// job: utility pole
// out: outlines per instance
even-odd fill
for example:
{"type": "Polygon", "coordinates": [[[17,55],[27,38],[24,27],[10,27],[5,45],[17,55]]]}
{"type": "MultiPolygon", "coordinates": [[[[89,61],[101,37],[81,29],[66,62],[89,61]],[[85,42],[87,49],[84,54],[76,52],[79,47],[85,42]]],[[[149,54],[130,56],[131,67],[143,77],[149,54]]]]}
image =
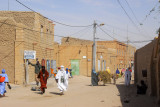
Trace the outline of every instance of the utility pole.
{"type": "Polygon", "coordinates": [[[96,28],[97,24],[94,20],[93,27],[93,41],[92,54],[92,67],[91,78],[91,82],[92,86],[97,86],[98,84],[98,79],[96,71],[96,40],[95,42],[96,37],[95,39],[96,33],[96,28]]]}
{"type": "MultiPolygon", "coordinates": [[[[114,27],[113,30],[113,37],[115,36],[114,33],[114,27]]],[[[114,40],[115,39],[113,39],[113,40],[114,40]]]]}
{"type": "MultiPolygon", "coordinates": [[[[158,31],[159,36],[160,38],[160,27],[158,31]]],[[[160,1],[160,0],[159,0],[159,1],[160,1]]]]}
{"type": "Polygon", "coordinates": [[[129,64],[128,61],[128,56],[129,58],[128,53],[128,41],[129,43],[128,34],[128,24],[127,27],[127,54],[126,52],[127,56],[126,54],[127,58],[127,69],[129,64]]]}
{"type": "Polygon", "coordinates": [[[96,44],[95,39],[96,31],[96,27],[97,25],[95,21],[94,20],[93,29],[93,59],[92,64],[93,62],[92,70],[96,71],[95,70],[96,60],[96,44]]]}
{"type": "Polygon", "coordinates": [[[9,0],[8,1],[8,12],[9,10],[9,0]]]}

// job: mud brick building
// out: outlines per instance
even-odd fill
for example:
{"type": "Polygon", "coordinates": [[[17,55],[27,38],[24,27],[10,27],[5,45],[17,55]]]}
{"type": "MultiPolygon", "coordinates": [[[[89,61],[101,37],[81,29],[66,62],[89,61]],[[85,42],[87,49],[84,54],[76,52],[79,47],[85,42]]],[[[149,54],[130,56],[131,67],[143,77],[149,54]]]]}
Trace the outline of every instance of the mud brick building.
{"type": "MultiPolygon", "coordinates": [[[[43,16],[38,13],[32,12],[28,12],[8,11],[0,11],[0,52],[0,69],[4,68],[7,72],[9,79],[11,83],[19,84],[23,84],[27,81],[28,82],[34,81],[35,80],[34,67],[30,66],[26,66],[24,58],[24,51],[27,50],[32,50],[36,51],[36,57],[40,59],[39,60],[40,62],[42,58],[46,59],[46,66],[49,71],[51,66],[53,67],[53,64],[56,59],[55,55],[54,54],[54,24],[43,16]],[[27,78],[26,76],[27,73],[27,78]]],[[[29,60],[33,63],[35,63],[35,60],[29,60]]]]}
{"type": "MultiPolygon", "coordinates": [[[[63,65],[67,68],[72,68],[75,75],[78,75],[91,76],[92,66],[92,46],[93,42],[91,41],[74,38],[68,37],[64,37],[66,38],[62,38],[62,43],[58,47],[57,53],[58,59],[56,60],[58,64],[58,66],[63,65]]],[[[134,60],[134,53],[136,49],[135,47],[129,45],[128,48],[126,44],[116,41],[97,41],[97,49],[96,54],[97,52],[96,61],[96,71],[105,71],[107,67],[110,67],[111,73],[114,73],[117,68],[121,69],[126,67],[131,66],[131,64],[134,60]],[[128,55],[127,53],[128,51],[128,55]]]]}
{"type": "Polygon", "coordinates": [[[134,53],[136,50],[137,49],[133,46],[129,45],[127,45],[124,43],[114,40],[115,41],[98,41],[97,44],[99,46],[103,46],[108,50],[107,55],[108,57],[107,62],[107,66],[111,68],[112,71],[115,71],[117,68],[121,70],[122,68],[126,68],[133,65],[134,57],[134,53]]]}

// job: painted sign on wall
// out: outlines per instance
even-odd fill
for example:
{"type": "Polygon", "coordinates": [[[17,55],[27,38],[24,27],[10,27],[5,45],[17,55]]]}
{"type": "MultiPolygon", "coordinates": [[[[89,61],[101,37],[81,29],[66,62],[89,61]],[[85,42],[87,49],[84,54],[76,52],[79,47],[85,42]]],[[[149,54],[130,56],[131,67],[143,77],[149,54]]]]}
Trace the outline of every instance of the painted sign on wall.
{"type": "Polygon", "coordinates": [[[29,50],[25,50],[24,53],[24,59],[36,59],[36,51],[29,50]]]}

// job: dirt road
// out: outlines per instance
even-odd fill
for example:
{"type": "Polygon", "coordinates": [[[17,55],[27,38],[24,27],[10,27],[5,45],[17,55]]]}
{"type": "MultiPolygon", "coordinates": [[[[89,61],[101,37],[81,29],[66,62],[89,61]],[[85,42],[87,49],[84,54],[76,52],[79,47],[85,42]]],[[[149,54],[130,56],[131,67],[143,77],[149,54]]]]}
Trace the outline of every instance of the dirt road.
{"type": "Polygon", "coordinates": [[[48,85],[48,89],[47,89],[45,94],[41,96],[40,92],[36,91],[32,91],[30,90],[32,86],[35,86],[33,84],[29,86],[25,87],[21,86],[12,85],[13,89],[11,90],[7,90],[6,97],[0,98],[0,107],[155,107],[153,98],[150,98],[146,96],[135,96],[135,93],[134,86],[132,86],[128,89],[131,91],[127,91],[124,85],[123,78],[119,78],[117,82],[117,85],[110,84],[106,84],[106,86],[90,86],[90,77],[78,76],[77,76],[72,79],[69,79],[69,88],[67,92],[65,92],[65,95],[61,96],[59,95],[59,91],[56,84],[54,79],[53,78],[49,79],[48,85]],[[126,92],[129,94],[129,103],[124,103],[124,100],[126,96],[126,92]]]}

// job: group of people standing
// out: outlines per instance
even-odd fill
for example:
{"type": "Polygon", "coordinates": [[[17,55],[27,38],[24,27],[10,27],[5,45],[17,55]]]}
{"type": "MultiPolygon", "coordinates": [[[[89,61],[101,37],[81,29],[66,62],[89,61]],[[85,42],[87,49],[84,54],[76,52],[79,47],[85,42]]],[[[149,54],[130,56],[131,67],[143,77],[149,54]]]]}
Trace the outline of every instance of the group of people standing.
{"type": "Polygon", "coordinates": [[[130,85],[131,75],[132,72],[131,67],[129,67],[125,69],[123,68],[121,71],[121,73],[117,67],[117,69],[115,73],[114,72],[112,79],[113,77],[114,84],[116,84],[116,79],[120,76],[125,77],[125,85],[128,86],[130,85]]]}
{"type": "MultiPolygon", "coordinates": [[[[55,74],[53,74],[59,90],[60,90],[60,94],[63,95],[64,93],[64,91],[66,91],[68,87],[68,81],[69,77],[72,77],[72,73],[71,71],[73,70],[66,68],[66,71],[63,65],[60,67],[58,67],[58,71],[56,73],[52,72],[55,74]]],[[[41,91],[42,95],[43,94],[45,93],[45,89],[47,89],[47,81],[49,77],[49,74],[47,70],[46,70],[44,65],[46,64],[39,65],[41,64],[39,63],[38,59],[35,60],[37,61],[36,64],[32,64],[30,61],[29,64],[35,67],[35,75],[36,85],[39,86],[39,81],[41,85],[40,87],[41,91]]]]}

